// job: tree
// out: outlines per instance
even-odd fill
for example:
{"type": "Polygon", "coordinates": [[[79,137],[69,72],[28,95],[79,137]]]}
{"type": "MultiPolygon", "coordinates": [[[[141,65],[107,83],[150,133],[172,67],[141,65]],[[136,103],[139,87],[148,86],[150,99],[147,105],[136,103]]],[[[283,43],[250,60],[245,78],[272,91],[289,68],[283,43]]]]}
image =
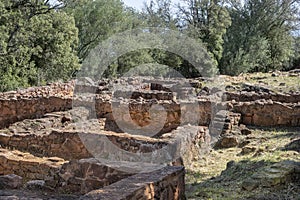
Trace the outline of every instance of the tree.
{"type": "Polygon", "coordinates": [[[213,59],[218,64],[222,56],[223,50],[223,36],[226,32],[227,28],[230,26],[231,22],[229,14],[226,8],[223,4],[224,2],[220,0],[184,0],[184,4],[179,7],[179,15],[180,21],[182,25],[182,29],[186,30],[192,37],[200,39],[206,46],[213,59]]]}
{"type": "Polygon", "coordinates": [[[78,29],[79,44],[77,50],[77,55],[82,62],[87,56],[91,50],[96,47],[99,43],[115,33],[122,30],[124,19],[127,15],[125,13],[123,3],[119,0],[93,0],[95,1],[87,0],[64,0],[65,6],[64,10],[75,18],[75,22],[78,29]]]}
{"type": "Polygon", "coordinates": [[[300,68],[300,36],[298,35],[299,36],[294,36],[293,45],[293,50],[294,54],[292,58],[292,66],[291,64],[290,68],[300,68]]]}
{"type": "Polygon", "coordinates": [[[48,1],[22,0],[24,1],[1,0],[0,3],[0,56],[0,90],[3,91],[15,89],[19,87],[27,87],[27,86],[44,84],[49,81],[67,80],[79,66],[77,57],[73,49],[77,42],[77,30],[73,19],[64,13],[57,9],[61,5],[50,5],[48,1]]]}
{"type": "Polygon", "coordinates": [[[296,19],[295,14],[297,13],[296,0],[267,0],[263,1],[259,0],[246,0],[243,5],[235,1],[231,1],[231,5],[230,14],[232,19],[232,23],[225,36],[224,52],[220,65],[221,72],[234,75],[242,72],[255,71],[267,71],[275,69],[282,69],[289,61],[292,55],[292,41],[291,32],[293,29],[293,25],[296,19]]]}
{"type": "Polygon", "coordinates": [[[170,0],[151,0],[148,5],[145,2],[143,11],[144,17],[149,27],[159,27],[173,29],[177,29],[178,22],[176,18],[175,17],[175,13],[173,9],[172,11],[172,1],[170,0]]]}
{"type": "MultiPolygon", "coordinates": [[[[169,30],[175,30],[180,31],[180,18],[175,16],[179,14],[176,10],[171,0],[152,0],[147,4],[145,3],[143,11],[143,16],[149,27],[158,27],[162,29],[169,30]]],[[[177,53],[179,52],[169,52],[165,50],[161,49],[152,49],[144,52],[149,54],[153,60],[152,62],[167,66],[171,68],[176,71],[183,76],[188,77],[193,77],[200,76],[200,72],[190,63],[179,55],[177,53]]],[[[171,41],[172,39],[177,40],[176,37],[178,36],[171,37],[173,36],[169,35],[169,45],[171,46],[175,45],[178,41],[171,41]]],[[[195,60],[199,59],[203,59],[203,55],[199,52],[199,56],[194,58],[195,60]]],[[[160,72],[166,74],[173,73],[165,69],[160,72]]],[[[192,49],[192,45],[190,49],[185,49],[186,53],[192,49]]],[[[183,45],[177,47],[177,50],[181,49],[183,45]]],[[[194,55],[194,52],[190,53],[191,57],[194,55]]],[[[201,43],[201,41],[198,42],[201,43]]]]}
{"type": "MultiPolygon", "coordinates": [[[[131,45],[135,50],[139,45],[141,48],[120,56],[119,58],[112,58],[113,63],[104,63],[110,66],[105,72],[105,76],[118,76],[127,72],[132,68],[145,63],[157,63],[170,66],[188,76],[194,76],[198,73],[194,73],[191,65],[173,52],[168,52],[159,48],[151,48],[145,47],[136,41],[131,41],[131,37],[123,38],[119,41],[113,36],[125,30],[133,30],[136,28],[149,32],[156,31],[152,28],[146,29],[146,27],[159,27],[169,29],[177,29],[177,20],[171,8],[171,0],[155,0],[151,1],[150,5],[146,7],[142,13],[137,12],[136,10],[124,7],[120,0],[107,1],[101,0],[90,1],[86,0],[77,1],[73,0],[65,0],[65,10],[74,16],[79,32],[79,37],[78,56],[87,69],[82,69],[82,73],[86,75],[99,75],[103,74],[102,67],[97,66],[96,63],[102,63],[110,56],[103,56],[102,61],[97,60],[102,51],[104,52],[111,51],[111,56],[116,53],[116,49],[109,50],[114,44],[118,44],[118,49],[130,49],[131,45]],[[106,47],[100,46],[98,50],[99,43],[108,45],[106,47]],[[112,38],[116,39],[108,44],[106,42],[112,38]],[[88,62],[90,66],[85,66],[88,62]]],[[[194,58],[197,62],[203,58],[202,52],[194,58]]],[[[170,35],[161,37],[171,38],[170,35]]],[[[194,51],[189,55],[195,55],[194,51]]],[[[215,71],[214,67],[211,71],[215,71]]],[[[190,49],[185,50],[190,52],[190,49]]],[[[163,41],[157,41],[160,43],[163,41]]]]}

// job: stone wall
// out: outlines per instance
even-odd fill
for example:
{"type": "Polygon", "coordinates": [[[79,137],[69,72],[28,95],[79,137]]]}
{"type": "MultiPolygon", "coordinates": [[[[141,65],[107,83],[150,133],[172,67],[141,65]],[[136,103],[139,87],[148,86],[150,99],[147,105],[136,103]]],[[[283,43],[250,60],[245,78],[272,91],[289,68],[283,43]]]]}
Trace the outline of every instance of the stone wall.
{"type": "MultiPolygon", "coordinates": [[[[118,132],[122,132],[123,130],[119,128],[116,122],[120,122],[130,129],[134,130],[136,126],[143,127],[150,125],[151,126],[149,132],[155,127],[159,127],[163,120],[164,120],[163,126],[157,134],[156,137],[176,129],[177,127],[189,124],[195,125],[206,126],[210,123],[211,119],[212,107],[211,102],[206,100],[197,100],[199,101],[184,102],[168,101],[146,102],[142,102],[144,103],[134,101],[128,102],[122,102],[114,105],[114,111],[106,109],[105,112],[105,116],[107,119],[108,126],[107,126],[109,130],[118,132]],[[158,116],[155,120],[151,120],[151,113],[149,112],[150,108],[156,105],[163,106],[164,111],[158,109],[153,112],[165,112],[166,114],[166,118],[161,120],[158,116]]],[[[103,106],[97,103],[97,108],[100,108],[103,112],[103,106]]],[[[98,116],[103,116],[99,109],[97,111],[98,116]]],[[[104,106],[111,109],[111,105],[106,105],[104,106]]]]}
{"type": "Polygon", "coordinates": [[[249,92],[244,91],[240,92],[226,92],[224,95],[224,100],[229,101],[235,100],[237,102],[247,102],[259,100],[265,99],[263,100],[270,100],[278,102],[287,103],[298,103],[300,100],[300,94],[292,94],[274,93],[270,93],[262,92],[258,93],[254,92],[249,92]]]}
{"type": "MultiPolygon", "coordinates": [[[[180,127],[158,139],[140,136],[134,136],[123,133],[117,133],[103,131],[102,134],[94,134],[90,132],[86,133],[54,130],[47,134],[42,135],[28,134],[0,134],[0,146],[8,148],[3,155],[9,155],[11,149],[20,149],[31,153],[17,153],[13,156],[19,155],[20,159],[10,158],[9,162],[3,158],[0,163],[4,163],[5,168],[0,168],[7,174],[17,174],[29,180],[38,179],[45,180],[47,188],[52,188],[63,193],[84,194],[95,189],[98,189],[116,182],[128,177],[136,173],[133,169],[130,173],[127,165],[123,166],[117,165],[120,169],[101,163],[92,157],[80,139],[96,141],[95,148],[101,146],[97,140],[100,137],[105,137],[117,147],[129,152],[138,153],[138,152],[145,153],[153,152],[154,150],[163,148],[167,143],[171,144],[181,137],[182,141],[180,145],[183,155],[183,163],[181,159],[169,164],[178,166],[183,164],[188,165],[190,161],[197,158],[202,150],[205,150],[205,146],[209,147],[210,140],[207,127],[201,127],[188,125],[180,127]],[[44,158],[44,156],[58,156],[71,161],[67,162],[59,158],[44,158]],[[79,134],[86,134],[87,137],[80,138],[79,134]],[[43,166],[47,164],[50,166],[56,164],[54,168],[43,166]],[[24,161],[29,158],[31,158],[28,163],[24,161]]],[[[161,194],[158,190],[158,195],[165,195],[165,191],[161,194]]]]}
{"type": "Polygon", "coordinates": [[[72,105],[72,98],[50,97],[39,97],[41,98],[23,99],[11,99],[7,100],[3,99],[0,99],[0,128],[4,128],[10,124],[25,119],[38,118],[43,116],[44,114],[57,111],[61,111],[71,109],[72,105]]]}
{"type": "Polygon", "coordinates": [[[97,189],[102,188],[116,182],[133,175],[132,173],[126,172],[113,168],[101,163],[96,159],[90,158],[92,159],[86,159],[70,161],[70,162],[63,165],[60,170],[54,178],[55,182],[51,181],[46,183],[51,187],[53,187],[63,192],[63,193],[84,194],[93,190],[97,189]]]}
{"type": "Polygon", "coordinates": [[[241,114],[237,113],[229,112],[226,110],[220,110],[216,115],[209,128],[210,130],[210,135],[213,137],[219,137],[219,135],[225,135],[234,131],[235,131],[236,127],[241,123],[241,114]]]}
{"type": "Polygon", "coordinates": [[[88,158],[92,156],[87,150],[83,144],[78,134],[79,133],[67,132],[53,131],[49,134],[43,135],[35,135],[34,133],[30,134],[20,134],[8,135],[4,133],[0,134],[0,145],[7,148],[13,149],[17,149],[21,151],[25,151],[29,152],[34,155],[42,157],[45,156],[50,156],[48,157],[55,156],[60,157],[66,159],[75,159],[88,158]]]}
{"type": "MultiPolygon", "coordinates": [[[[181,102],[176,100],[175,95],[170,92],[172,88],[165,88],[158,84],[152,84],[144,89],[139,88],[139,90],[129,94],[125,91],[118,91],[113,97],[107,86],[108,82],[103,83],[101,86],[89,85],[76,85],[75,89],[77,96],[73,98],[73,93],[75,82],[74,81],[67,83],[58,83],[43,87],[30,88],[25,90],[4,93],[0,93],[0,128],[5,127],[14,122],[26,119],[42,117],[44,114],[57,111],[69,110],[74,106],[84,106],[90,109],[95,109],[95,116],[107,118],[111,126],[107,126],[109,130],[121,132],[114,123],[117,117],[126,122],[126,119],[132,120],[136,124],[143,127],[149,124],[149,108],[154,105],[160,105],[164,107],[167,113],[167,118],[164,126],[159,134],[171,131],[181,125],[186,124],[182,121],[184,114],[184,107],[192,106],[195,114],[199,115],[199,125],[206,126],[210,123],[213,109],[213,103],[207,99],[193,99],[188,102],[181,102]],[[113,102],[117,102],[120,106],[114,105],[114,109],[120,114],[113,116],[112,106],[113,102]],[[127,112],[121,112],[124,104],[129,111],[130,117],[127,116],[127,112]],[[84,93],[85,91],[85,95],[79,95],[84,93]],[[141,102],[140,98],[144,99],[141,102]]],[[[282,94],[246,92],[227,92],[224,96],[224,101],[233,102],[233,111],[242,114],[242,122],[249,125],[266,126],[280,125],[289,126],[299,126],[299,111],[300,94],[282,94]],[[264,112],[256,113],[263,107],[264,112]],[[293,113],[288,110],[294,109],[293,113]]]]}
{"type": "Polygon", "coordinates": [[[80,132],[64,131],[53,130],[50,134],[43,135],[39,136],[34,134],[35,133],[24,135],[18,134],[10,135],[2,133],[0,135],[0,145],[12,149],[16,149],[29,152],[37,156],[55,156],[63,158],[68,160],[77,159],[88,158],[93,157],[92,155],[85,146],[85,145],[82,141],[86,140],[95,141],[103,141],[102,137],[106,137],[113,144],[122,149],[126,151],[137,153],[139,152],[144,153],[150,152],[160,148],[167,144],[167,140],[161,140],[144,137],[134,137],[128,134],[117,134],[112,132],[102,131],[102,134],[97,134],[80,132]]]}
{"type": "Polygon", "coordinates": [[[45,180],[51,180],[55,174],[58,174],[61,165],[66,162],[62,159],[53,157],[45,158],[37,157],[32,155],[28,153],[24,153],[19,151],[9,151],[5,149],[0,149],[0,175],[16,174],[30,180],[36,179],[45,180]]]}
{"type": "Polygon", "coordinates": [[[185,196],[184,191],[185,191],[184,176],[185,172],[183,167],[165,167],[165,168],[152,172],[148,173],[144,173],[138,174],[122,180],[116,183],[103,188],[98,190],[93,191],[87,194],[80,199],[85,200],[92,199],[121,200],[130,200],[137,199],[158,200],[156,199],[165,200],[184,200],[185,196]]]}
{"type": "Polygon", "coordinates": [[[62,193],[84,194],[93,190],[98,189],[111,184],[134,174],[121,171],[100,163],[95,159],[90,159],[74,160],[69,162],[57,157],[37,157],[29,153],[25,153],[18,151],[11,151],[4,149],[0,149],[0,175],[4,175],[15,174],[24,178],[26,181],[31,180],[44,180],[47,188],[56,190],[62,193]]]}
{"type": "Polygon", "coordinates": [[[300,126],[300,104],[291,104],[276,102],[271,101],[273,100],[258,100],[251,102],[242,102],[234,104],[234,112],[241,113],[242,117],[241,122],[246,125],[265,126],[300,126]]]}
{"type": "Polygon", "coordinates": [[[10,134],[0,133],[0,146],[12,149],[16,149],[29,152],[34,155],[42,157],[45,156],[56,156],[68,160],[88,158],[93,157],[93,153],[102,152],[105,150],[99,149],[100,142],[110,142],[118,148],[122,149],[125,151],[135,153],[150,153],[156,150],[164,147],[168,144],[172,144],[180,140],[183,157],[184,164],[188,164],[193,159],[203,152],[208,150],[210,143],[210,138],[207,127],[202,127],[188,125],[180,127],[167,134],[158,139],[140,136],[135,136],[123,133],[116,133],[103,131],[99,134],[89,132],[67,131],[62,131],[54,130],[49,133],[44,135],[26,134],[10,134]],[[87,150],[86,145],[90,145],[87,150]],[[95,151],[91,153],[89,150],[95,151]]]}
{"type": "MultiPolygon", "coordinates": [[[[211,149],[211,135],[210,135],[208,127],[186,125],[177,128],[169,133],[162,135],[162,138],[167,140],[168,142],[169,140],[172,145],[172,142],[177,144],[180,150],[181,160],[182,158],[182,164],[180,165],[188,166],[193,162],[191,161],[197,160],[203,155],[207,154],[211,149]],[[180,143],[177,142],[180,141],[180,143]]],[[[172,164],[175,165],[177,164],[172,164]]]]}
{"type": "Polygon", "coordinates": [[[38,118],[43,116],[44,114],[57,111],[62,111],[67,110],[72,108],[72,98],[74,85],[74,81],[67,83],[54,83],[48,86],[40,87],[34,87],[23,90],[3,93],[0,93],[0,128],[4,128],[10,124],[25,119],[38,118]]]}
{"type": "MultiPolygon", "coordinates": [[[[99,87],[91,86],[81,86],[76,85],[77,96],[73,97],[74,81],[67,83],[53,84],[49,86],[32,88],[24,90],[4,93],[0,93],[0,128],[6,127],[15,122],[25,119],[30,119],[39,118],[48,113],[72,109],[72,107],[87,107],[90,111],[95,110],[94,116],[107,118],[109,123],[114,123],[116,115],[112,116],[112,103],[113,99],[109,91],[102,94],[88,94],[91,92],[100,93],[107,90],[103,86],[99,87]],[[81,90],[88,93],[84,95],[79,95],[81,90]]],[[[123,104],[129,106],[129,111],[133,122],[141,126],[145,126],[149,122],[145,119],[149,119],[149,108],[154,104],[160,105],[164,107],[167,113],[167,118],[164,126],[160,133],[165,133],[177,128],[180,125],[185,123],[179,120],[185,114],[183,107],[199,105],[198,108],[192,108],[198,110],[199,116],[200,117],[199,124],[204,126],[208,124],[210,120],[210,115],[211,105],[209,101],[202,101],[181,103],[171,100],[174,96],[170,92],[158,91],[149,91],[147,90],[142,92],[133,92],[129,99],[124,101],[123,104]],[[137,100],[140,97],[145,98],[146,102],[141,102],[137,100]],[[152,98],[157,98],[157,102],[153,103],[152,98]]],[[[120,112],[118,116],[122,119],[128,119],[126,112],[120,112]]],[[[119,112],[118,107],[114,107],[117,111],[115,112],[119,112]]],[[[114,131],[119,131],[116,129],[111,129],[114,131]]]]}
{"type": "MultiPolygon", "coordinates": [[[[220,103],[213,102],[215,95],[187,98],[191,91],[188,87],[174,93],[176,82],[157,84],[149,82],[143,85],[132,78],[133,87],[117,91],[113,95],[109,88],[109,81],[96,83],[86,80],[89,84],[77,85],[74,90],[75,82],[53,84],[48,86],[32,88],[15,92],[0,93],[0,128],[6,127],[15,122],[23,120],[44,117],[46,113],[69,110],[71,111],[60,113],[56,119],[60,124],[58,131],[48,127],[46,131],[35,132],[29,128],[12,130],[6,129],[0,131],[0,146],[7,149],[0,149],[0,174],[17,174],[29,180],[40,179],[45,180],[46,186],[62,193],[70,193],[87,194],[81,199],[110,199],[114,200],[123,199],[184,199],[184,168],[175,165],[189,165],[191,160],[196,160],[210,150],[211,145],[219,141],[219,148],[226,148],[236,146],[240,143],[236,135],[241,134],[240,124],[263,126],[300,126],[300,94],[276,94],[264,92],[259,93],[253,92],[226,93],[227,99],[220,103]],[[179,144],[182,157],[168,164],[173,165],[154,172],[136,174],[134,166],[128,166],[128,162],[118,162],[118,167],[99,162],[92,156],[99,151],[110,156],[121,156],[114,153],[100,142],[102,137],[107,139],[103,142],[109,142],[125,152],[134,153],[151,153],[168,145],[179,144]],[[119,125],[120,120],[127,127],[142,127],[138,131],[150,124],[155,127],[163,123],[159,133],[155,135],[139,136],[127,134],[119,125]],[[67,116],[66,123],[60,120],[65,113],[69,114],[74,111],[81,116],[81,113],[73,107],[85,107],[90,114],[84,123],[92,123],[86,125],[84,130],[76,129],[76,116],[67,116]],[[156,111],[157,116],[162,116],[158,111],[165,110],[166,120],[151,116],[150,107],[161,106],[156,111]],[[102,120],[105,124],[101,130],[94,125],[102,120]],[[184,97],[185,101],[178,100],[178,97],[184,97]],[[123,163],[127,169],[122,171],[123,163]]],[[[148,132],[146,128],[142,133],[148,132]]],[[[153,128],[149,126],[149,132],[153,128]]]]}

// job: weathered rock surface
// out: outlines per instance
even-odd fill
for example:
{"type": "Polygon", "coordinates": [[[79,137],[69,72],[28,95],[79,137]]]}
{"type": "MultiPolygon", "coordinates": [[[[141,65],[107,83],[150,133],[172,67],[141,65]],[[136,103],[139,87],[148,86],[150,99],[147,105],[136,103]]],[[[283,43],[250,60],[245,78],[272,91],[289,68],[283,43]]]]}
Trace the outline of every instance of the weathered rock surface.
{"type": "Polygon", "coordinates": [[[121,171],[100,163],[97,159],[91,158],[93,159],[84,159],[76,161],[72,161],[63,165],[59,173],[57,178],[57,182],[59,190],[70,193],[77,193],[84,194],[93,190],[97,189],[102,188],[116,182],[133,175],[133,174],[126,172],[121,171]]]}
{"type": "Polygon", "coordinates": [[[10,174],[6,175],[0,176],[0,189],[4,189],[6,188],[13,189],[17,189],[21,187],[22,187],[22,181],[23,181],[22,177],[18,176],[14,174],[10,174]]]}
{"type": "MultiPolygon", "coordinates": [[[[251,129],[247,128],[248,125],[263,126],[300,126],[300,94],[296,92],[291,92],[287,94],[276,93],[267,87],[248,84],[242,85],[241,91],[235,91],[238,87],[226,87],[227,92],[221,90],[217,87],[205,87],[197,80],[156,80],[149,78],[145,80],[131,77],[117,80],[94,81],[88,78],[84,78],[66,83],[56,83],[43,87],[28,88],[24,90],[0,93],[0,129],[0,147],[0,176],[0,183],[8,193],[0,193],[0,199],[24,199],[24,193],[32,198],[42,199],[46,196],[41,194],[31,195],[38,190],[56,191],[63,193],[87,194],[82,198],[107,199],[184,199],[184,168],[171,166],[154,172],[138,174],[129,170],[131,166],[123,172],[124,166],[115,167],[99,162],[93,158],[97,150],[109,151],[96,141],[101,137],[105,137],[114,147],[126,152],[137,154],[150,153],[169,145],[180,144],[182,158],[175,156],[175,160],[170,160],[169,165],[189,165],[190,161],[197,160],[199,155],[209,152],[212,144],[217,148],[240,147],[242,155],[254,153],[259,154],[260,150],[250,145],[248,141],[242,139],[252,134],[251,129]],[[24,190],[10,191],[7,188],[19,188],[24,183],[18,183],[18,176],[8,174],[15,174],[24,178],[27,182],[24,190]],[[161,111],[165,111],[165,118],[159,118],[161,111]],[[83,129],[78,130],[78,124],[81,120],[83,129]],[[155,127],[160,128],[155,134],[151,132],[155,127]],[[150,108],[157,108],[151,115],[150,108]],[[84,142],[92,142],[90,147],[84,142]],[[139,136],[139,132],[144,132],[143,136],[139,136]],[[176,143],[177,138],[181,138],[180,142],[176,143]]],[[[241,187],[250,191],[258,187],[271,187],[299,181],[299,163],[286,161],[262,169],[244,181],[241,187]]],[[[286,146],[285,150],[294,150],[299,152],[299,138],[286,146]]],[[[233,163],[230,169],[240,168],[233,163]]],[[[295,71],[289,74],[299,76],[295,71]]]]}
{"type": "Polygon", "coordinates": [[[239,145],[239,141],[237,137],[238,136],[224,136],[222,137],[221,137],[219,141],[216,143],[215,148],[228,148],[235,147],[239,145]]]}
{"type": "Polygon", "coordinates": [[[242,183],[242,188],[249,191],[253,190],[258,187],[274,187],[279,185],[286,184],[293,182],[295,183],[299,183],[300,179],[300,163],[298,162],[290,161],[286,160],[288,161],[283,161],[261,169],[260,171],[255,173],[250,177],[242,183]]]}
{"type": "Polygon", "coordinates": [[[184,167],[167,167],[160,170],[148,173],[143,173],[135,175],[99,190],[92,191],[81,198],[81,200],[96,199],[119,200],[146,199],[153,200],[157,199],[172,200],[185,200],[184,189],[184,167]]]}
{"type": "Polygon", "coordinates": [[[26,189],[33,190],[39,190],[46,189],[45,185],[45,181],[43,180],[30,180],[32,181],[28,181],[24,186],[26,189]]]}
{"type": "Polygon", "coordinates": [[[257,149],[257,147],[253,146],[244,146],[246,147],[242,147],[241,155],[246,155],[247,154],[254,153],[257,149]]]}

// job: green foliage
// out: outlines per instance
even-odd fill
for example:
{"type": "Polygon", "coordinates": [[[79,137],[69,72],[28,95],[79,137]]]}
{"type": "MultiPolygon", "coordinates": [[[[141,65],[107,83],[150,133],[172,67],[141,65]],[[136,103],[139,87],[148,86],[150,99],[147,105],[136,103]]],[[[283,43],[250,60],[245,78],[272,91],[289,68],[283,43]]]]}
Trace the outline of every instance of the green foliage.
{"type": "Polygon", "coordinates": [[[231,21],[229,14],[226,8],[221,0],[184,0],[185,5],[179,7],[180,11],[179,19],[183,24],[183,29],[186,29],[190,36],[200,39],[206,46],[208,51],[211,55],[212,59],[218,64],[222,56],[223,50],[223,36],[230,25],[231,21]]]}
{"type": "Polygon", "coordinates": [[[175,14],[172,9],[172,4],[171,0],[151,0],[149,4],[145,4],[144,13],[143,11],[143,16],[147,23],[150,27],[159,27],[173,29],[177,29],[178,19],[175,18],[175,14]]]}
{"type": "Polygon", "coordinates": [[[111,76],[122,76],[134,67],[148,63],[166,65],[176,70],[182,75],[186,77],[194,77],[199,76],[199,74],[209,76],[215,74],[217,70],[210,61],[209,56],[200,45],[189,37],[183,37],[180,33],[166,29],[159,29],[147,28],[149,29],[142,28],[115,35],[102,43],[93,50],[90,53],[83,63],[83,67],[79,75],[82,76],[87,76],[98,79],[104,74],[106,77],[111,76]],[[108,65],[110,69],[106,70],[108,65]]]}
{"type": "Polygon", "coordinates": [[[78,60],[73,50],[74,45],[77,43],[77,30],[73,19],[64,13],[57,10],[46,3],[39,1],[27,0],[21,1],[1,0],[0,5],[0,56],[0,90],[5,91],[27,86],[44,84],[49,81],[67,80],[78,67],[78,60]]]}
{"type": "MultiPolygon", "coordinates": [[[[112,32],[103,32],[99,38],[91,43],[89,43],[83,56],[80,56],[81,52],[79,46],[79,56],[83,61],[84,68],[81,74],[92,76],[100,76],[104,74],[105,77],[114,77],[124,75],[132,69],[142,65],[145,67],[140,70],[148,74],[151,72],[166,74],[168,70],[164,69],[158,70],[149,66],[166,65],[174,69],[186,77],[198,76],[200,72],[194,69],[192,65],[186,61],[177,52],[167,51],[168,46],[176,46],[175,51],[182,48],[182,44],[178,45],[177,39],[178,35],[174,35],[168,30],[172,29],[176,29],[177,22],[171,10],[171,0],[157,0],[151,1],[142,14],[130,8],[125,8],[119,12],[122,14],[117,28],[110,26],[112,32]],[[125,30],[131,30],[136,31],[135,35],[141,34],[136,38],[126,35],[119,35],[116,39],[112,34],[124,31],[125,30]],[[166,28],[166,34],[158,33],[155,34],[155,29],[145,27],[155,27],[166,28]],[[145,40],[143,33],[143,29],[151,32],[145,40]],[[100,55],[103,51],[112,55],[100,55]],[[102,42],[99,48],[94,46],[102,42]],[[167,46],[164,40],[169,40],[167,46]],[[119,57],[112,57],[115,55],[119,55],[119,57]],[[105,48],[103,43],[107,43],[105,48]],[[110,66],[106,71],[106,66],[110,66]],[[106,41],[106,39],[110,40],[111,42],[106,41]],[[158,35],[162,38],[157,38],[158,35]],[[113,63],[106,63],[113,61],[113,63]],[[111,35],[113,39],[111,40],[111,35]]],[[[87,20],[81,21],[77,20],[79,31],[79,39],[80,37],[81,29],[90,28],[90,35],[98,32],[89,24],[82,24],[87,20]]],[[[198,63],[204,59],[202,53],[191,52],[188,56],[194,56],[193,60],[197,60],[198,63]],[[193,55],[198,54],[198,56],[193,55]]],[[[93,8],[87,6],[85,13],[89,10],[97,9],[98,4],[94,2],[105,2],[101,0],[97,0],[90,4],[96,4],[93,8]]],[[[83,6],[74,7],[77,9],[72,8],[76,14],[82,12],[83,6]]],[[[98,15],[98,22],[103,24],[104,12],[98,15]]],[[[190,46],[180,53],[186,53],[190,51],[194,48],[190,46]]],[[[67,3],[67,10],[71,8],[73,4],[67,3]]],[[[82,38],[93,38],[83,34],[82,38]]],[[[114,21],[118,18],[112,18],[114,21]]],[[[91,15],[89,18],[93,18],[91,15]]]]}
{"type": "MultiPolygon", "coordinates": [[[[200,76],[201,72],[194,67],[188,60],[193,60],[199,63],[199,60],[207,60],[207,58],[203,58],[201,53],[197,56],[195,56],[195,52],[187,53],[193,49],[193,44],[187,44],[190,48],[183,51],[182,46],[184,45],[176,46],[176,41],[171,41],[172,39],[172,35],[169,35],[169,45],[174,47],[182,53],[186,55],[190,55],[187,60],[177,53],[179,52],[170,52],[164,49],[144,49],[140,51],[136,51],[125,55],[131,57],[136,57],[130,60],[135,60],[137,61],[130,64],[122,59],[118,60],[119,65],[119,69],[124,68],[126,72],[130,67],[141,65],[146,57],[146,63],[155,63],[165,65],[170,67],[178,73],[186,77],[193,77],[200,76]]],[[[149,4],[145,4],[142,14],[142,18],[146,23],[147,27],[158,27],[162,29],[171,30],[175,30],[180,31],[180,18],[176,17],[177,14],[173,8],[174,6],[171,0],[151,0],[149,4]]],[[[162,70],[162,73],[171,75],[169,70],[162,70]]],[[[213,73],[217,72],[214,65],[212,68],[213,73]]],[[[122,70],[116,70],[119,72],[122,74],[122,70]]],[[[177,36],[176,35],[173,39],[176,40],[177,36]]],[[[199,44],[203,43],[200,40],[198,43],[199,44]]],[[[196,48],[196,52],[200,50],[196,48]]],[[[199,37],[194,37],[197,39],[199,37]]]]}
{"type": "MultiPolygon", "coordinates": [[[[123,38],[124,41],[113,41],[121,45],[120,50],[133,49],[132,51],[121,54],[119,58],[110,57],[115,52],[110,52],[108,58],[103,55],[102,60],[113,59],[114,63],[104,63],[110,68],[105,72],[105,76],[119,76],[138,66],[143,66],[138,70],[145,74],[151,71],[158,75],[171,73],[165,66],[170,67],[186,77],[192,77],[217,73],[217,65],[222,73],[234,75],[244,72],[259,71],[267,71],[277,69],[288,69],[300,65],[299,48],[299,35],[292,34],[299,24],[299,0],[246,0],[242,2],[235,0],[183,0],[176,9],[171,0],[151,0],[149,4],[145,4],[143,12],[125,6],[121,0],[62,0],[62,4],[56,5],[50,0],[0,0],[0,91],[5,91],[27,86],[44,84],[49,81],[66,80],[70,78],[79,67],[79,63],[90,63],[89,73],[94,73],[98,71],[96,64],[99,60],[91,60],[90,54],[94,48],[114,35],[127,30],[143,29],[148,31],[152,31],[151,27],[165,28],[167,35],[161,35],[163,41],[156,38],[147,38],[153,43],[148,46],[128,38],[123,38]],[[178,43],[177,36],[166,30],[176,30],[195,39],[191,44],[183,45],[178,43]],[[205,55],[198,50],[201,43],[210,55],[205,55]],[[196,70],[195,66],[207,66],[203,71],[196,70]],[[174,46],[171,50],[166,48],[164,41],[168,41],[168,46],[174,46]],[[213,64],[207,61],[209,56],[211,57],[213,64]],[[152,68],[160,64],[161,68],[152,68]]],[[[110,49],[111,44],[107,44],[105,51],[115,51],[110,49]]]]}
{"type": "Polygon", "coordinates": [[[95,1],[87,0],[67,0],[63,2],[65,2],[66,6],[65,11],[71,15],[75,18],[76,27],[78,28],[79,46],[78,44],[77,52],[78,56],[81,61],[85,59],[89,53],[91,49],[95,48],[99,43],[115,33],[122,30],[124,20],[128,14],[124,10],[123,3],[119,0],[93,0],[95,1]]]}
{"type": "Polygon", "coordinates": [[[292,42],[291,31],[294,29],[292,25],[295,20],[295,14],[297,10],[295,7],[297,1],[286,1],[268,0],[264,1],[256,0],[247,0],[244,5],[233,1],[232,5],[230,9],[230,14],[232,19],[232,23],[225,36],[225,40],[223,57],[220,64],[221,72],[224,73],[234,75],[244,72],[253,71],[267,71],[275,69],[282,69],[289,61],[292,55],[292,42]]]}
{"type": "Polygon", "coordinates": [[[292,58],[292,66],[295,67],[300,68],[300,36],[295,36],[293,42],[293,50],[294,54],[292,58]]]}

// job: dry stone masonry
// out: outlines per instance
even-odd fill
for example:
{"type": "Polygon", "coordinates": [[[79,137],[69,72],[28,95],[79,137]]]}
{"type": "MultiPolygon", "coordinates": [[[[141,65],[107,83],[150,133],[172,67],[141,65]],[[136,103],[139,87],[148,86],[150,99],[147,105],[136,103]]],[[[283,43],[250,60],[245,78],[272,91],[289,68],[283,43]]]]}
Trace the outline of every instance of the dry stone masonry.
{"type": "Polygon", "coordinates": [[[184,166],[189,166],[190,162],[198,159],[212,148],[228,148],[238,146],[243,146],[244,138],[252,132],[245,126],[300,126],[300,94],[296,93],[287,94],[275,93],[247,85],[248,89],[241,91],[223,91],[217,88],[203,87],[199,80],[171,79],[167,81],[148,78],[124,78],[116,80],[103,80],[95,82],[85,78],[65,83],[54,83],[47,86],[24,89],[0,94],[0,189],[5,192],[0,194],[0,198],[11,198],[20,199],[25,196],[43,198],[43,191],[47,191],[52,199],[106,199],[111,200],[126,199],[185,199],[184,190],[184,166]],[[103,137],[121,151],[137,154],[151,153],[169,146],[176,145],[180,146],[180,157],[171,161],[164,167],[153,171],[139,173],[138,171],[122,168],[122,164],[118,167],[100,162],[94,155],[97,150],[104,152],[100,144],[93,144],[92,149],[85,144],[103,137]],[[158,132],[150,132],[158,128],[158,132]],[[150,133],[140,135],[139,132],[150,133]],[[157,105],[157,110],[151,111],[157,105]],[[12,193],[11,189],[18,189],[12,193]],[[165,116],[159,112],[164,111],[165,116]]]}

